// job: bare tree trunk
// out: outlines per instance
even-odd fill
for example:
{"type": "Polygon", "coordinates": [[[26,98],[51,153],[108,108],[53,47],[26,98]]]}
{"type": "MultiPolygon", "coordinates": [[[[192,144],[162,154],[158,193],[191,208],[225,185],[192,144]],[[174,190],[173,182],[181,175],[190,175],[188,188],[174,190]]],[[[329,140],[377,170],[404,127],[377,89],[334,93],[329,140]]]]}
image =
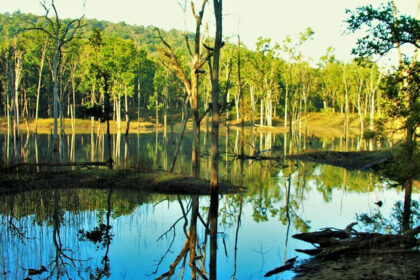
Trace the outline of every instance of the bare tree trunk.
{"type": "Polygon", "coordinates": [[[256,111],[255,101],[254,88],[252,85],[250,88],[251,110],[251,122],[253,127],[255,124],[255,109],[256,111]]]}
{"type": "Polygon", "coordinates": [[[201,10],[196,15],[194,2],[191,2],[191,9],[196,22],[196,29],[194,42],[195,42],[193,51],[190,47],[188,36],[186,36],[187,47],[192,59],[191,64],[190,79],[186,74],[180,65],[172,47],[165,41],[157,29],[160,40],[165,45],[166,50],[159,49],[160,51],[165,57],[169,59],[172,67],[174,67],[177,72],[178,76],[183,82],[188,93],[193,119],[193,133],[192,156],[192,172],[194,177],[198,177],[200,173],[200,127],[201,117],[199,116],[198,105],[198,98],[199,100],[198,89],[200,70],[207,61],[209,57],[203,58],[200,53],[201,43],[201,29],[202,19],[204,14],[205,6],[208,0],[203,0],[202,3],[201,10]]]}
{"type": "Polygon", "coordinates": [[[121,98],[119,94],[118,95],[118,96],[116,100],[116,111],[117,125],[119,131],[121,128],[121,98]]]}
{"type": "Polygon", "coordinates": [[[167,85],[165,89],[164,104],[164,120],[163,118],[164,124],[164,139],[167,139],[167,118],[168,112],[169,94],[169,88],[167,85]]]}
{"type": "Polygon", "coordinates": [[[38,82],[37,89],[36,102],[35,121],[35,133],[37,133],[38,123],[39,103],[41,87],[42,79],[42,75],[45,58],[45,56],[47,48],[47,38],[46,38],[42,47],[41,52],[41,57],[39,69],[38,82]]]}
{"type": "Polygon", "coordinates": [[[159,104],[158,97],[158,93],[159,92],[155,91],[155,126],[157,130],[159,123],[159,109],[158,111],[159,104]]]}
{"type": "Polygon", "coordinates": [[[140,126],[140,99],[141,95],[140,90],[141,88],[140,81],[138,81],[137,86],[137,115],[138,118],[137,123],[137,127],[139,130],[140,126]]]}
{"type": "Polygon", "coordinates": [[[413,178],[408,178],[404,183],[404,189],[405,193],[404,198],[403,215],[402,226],[402,232],[405,232],[410,229],[410,225],[411,205],[411,198],[412,190],[413,178]]]}
{"type": "Polygon", "coordinates": [[[71,118],[72,130],[73,134],[75,130],[75,124],[76,112],[76,108],[75,91],[76,91],[75,86],[75,80],[74,75],[73,73],[72,82],[72,97],[71,114],[71,118]]]}
{"type": "Polygon", "coordinates": [[[197,223],[199,207],[199,199],[198,195],[194,195],[193,197],[192,195],[191,210],[191,215],[189,233],[189,251],[190,253],[189,264],[191,268],[191,279],[195,280],[197,278],[195,266],[196,258],[197,232],[197,223]]]}
{"type": "MultiPolygon", "coordinates": [[[[92,85],[90,100],[91,98],[90,104],[91,102],[91,107],[93,107],[96,103],[95,90],[96,92],[96,85],[94,82],[92,85]]],[[[95,117],[91,116],[91,127],[93,130],[94,126],[94,118],[95,117]]]]}
{"type": "Polygon", "coordinates": [[[173,159],[172,158],[171,165],[169,171],[169,172],[173,172],[175,165],[176,161],[180,148],[183,138],[186,127],[186,125],[188,121],[189,115],[186,106],[187,108],[187,99],[184,106],[186,112],[186,116],[184,118],[183,122],[183,126],[180,137],[177,143],[176,148],[173,159]]]}
{"type": "Polygon", "coordinates": [[[125,112],[124,113],[126,122],[126,126],[128,126],[129,120],[128,107],[128,103],[127,88],[125,84],[124,89],[124,106],[125,110],[124,110],[125,112]]]}
{"type": "Polygon", "coordinates": [[[15,76],[14,89],[14,94],[15,102],[14,100],[15,106],[14,107],[15,129],[15,133],[18,137],[19,135],[19,126],[20,122],[19,117],[19,89],[22,76],[22,54],[15,51],[15,67],[14,71],[15,73],[14,78],[15,76]]]}
{"type": "Polygon", "coordinates": [[[210,223],[210,259],[209,266],[210,268],[209,279],[217,279],[217,240],[218,218],[218,207],[219,203],[218,199],[218,195],[217,193],[213,193],[211,194],[210,203],[209,215],[210,223]]]}
{"type": "Polygon", "coordinates": [[[219,119],[219,109],[218,98],[220,89],[219,86],[219,69],[220,51],[223,45],[222,38],[222,14],[223,0],[213,0],[216,26],[216,31],[213,58],[213,67],[210,66],[211,71],[212,91],[212,133],[211,156],[211,175],[210,184],[211,194],[210,217],[210,268],[209,279],[217,279],[217,228],[218,194],[218,165],[219,153],[218,149],[219,119]]]}
{"type": "Polygon", "coordinates": [[[53,67],[52,71],[53,75],[53,116],[54,120],[53,137],[53,148],[55,160],[58,161],[57,153],[58,153],[58,110],[59,88],[59,75],[58,71],[59,63],[59,58],[61,54],[61,49],[59,45],[58,38],[58,34],[55,36],[57,36],[55,40],[55,49],[53,57],[53,67]]]}
{"type": "Polygon", "coordinates": [[[345,149],[347,152],[348,147],[348,143],[349,117],[349,103],[348,90],[349,92],[346,76],[345,66],[343,66],[343,79],[345,94],[344,108],[345,118],[344,125],[345,145],[345,149]]]}

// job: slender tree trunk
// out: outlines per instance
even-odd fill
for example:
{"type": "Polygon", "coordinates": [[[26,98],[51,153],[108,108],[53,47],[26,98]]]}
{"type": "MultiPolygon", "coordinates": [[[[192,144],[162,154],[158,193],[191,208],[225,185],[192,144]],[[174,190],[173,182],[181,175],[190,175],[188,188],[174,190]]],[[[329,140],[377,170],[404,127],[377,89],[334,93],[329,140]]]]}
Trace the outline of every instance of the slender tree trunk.
{"type": "Polygon", "coordinates": [[[138,130],[140,127],[140,101],[141,95],[140,91],[141,87],[140,81],[138,79],[137,88],[137,118],[138,116],[137,125],[138,130]]]}
{"type": "Polygon", "coordinates": [[[344,65],[343,67],[343,80],[345,93],[344,108],[345,117],[344,126],[345,143],[345,148],[346,152],[348,148],[348,143],[349,117],[349,103],[348,90],[349,92],[346,76],[346,70],[344,65]]]}
{"type": "Polygon", "coordinates": [[[410,225],[411,207],[411,196],[412,192],[413,178],[409,178],[403,183],[405,195],[404,196],[403,216],[402,225],[402,232],[404,232],[410,229],[410,225]]]}
{"type": "Polygon", "coordinates": [[[196,268],[195,262],[196,264],[196,256],[197,234],[197,224],[199,208],[199,199],[198,195],[194,195],[193,197],[192,195],[191,210],[191,217],[190,222],[189,237],[188,235],[189,241],[189,251],[190,253],[189,264],[191,268],[191,279],[195,280],[196,279],[197,279],[196,271],[195,266],[196,268]]]}
{"type": "Polygon", "coordinates": [[[75,128],[75,124],[76,112],[76,108],[75,91],[76,91],[75,86],[75,79],[73,74],[72,81],[72,99],[71,114],[71,118],[72,130],[74,134],[75,128]]]}
{"type": "Polygon", "coordinates": [[[212,89],[212,133],[211,156],[211,175],[210,184],[211,194],[210,217],[210,269],[209,278],[215,280],[217,277],[217,234],[218,190],[218,165],[219,153],[218,149],[219,119],[219,109],[218,98],[220,89],[219,86],[219,71],[220,51],[223,45],[222,40],[222,10],[223,4],[222,0],[213,0],[216,26],[216,31],[213,58],[213,67],[210,67],[211,71],[212,89]]]}
{"type": "MultiPolygon", "coordinates": [[[[240,103],[240,107],[241,123],[242,129],[244,125],[245,112],[244,111],[244,104],[242,87],[241,70],[241,61],[240,42],[240,37],[238,34],[238,56],[237,65],[238,85],[238,103],[240,103]]],[[[244,139],[242,139],[242,142],[244,142],[244,139]]],[[[243,154],[243,151],[240,153],[243,154]]]]}
{"type": "Polygon", "coordinates": [[[164,105],[164,119],[163,117],[164,125],[164,137],[166,140],[167,136],[167,118],[168,112],[169,94],[169,88],[167,85],[165,88],[164,105]]]}
{"type": "Polygon", "coordinates": [[[199,178],[200,172],[200,121],[198,109],[198,73],[193,73],[192,84],[191,104],[192,113],[193,117],[193,136],[192,159],[192,169],[193,177],[199,178]]]}
{"type": "Polygon", "coordinates": [[[15,135],[19,136],[19,122],[20,124],[19,115],[19,87],[20,83],[21,67],[21,59],[18,57],[16,57],[15,68],[15,80],[14,87],[15,85],[14,92],[14,125],[15,135]]]}
{"type": "Polygon", "coordinates": [[[180,148],[184,136],[185,128],[186,130],[186,125],[188,121],[189,116],[186,101],[184,106],[186,113],[186,115],[183,121],[183,125],[180,137],[177,143],[175,152],[173,158],[171,162],[171,166],[170,167],[169,172],[173,172],[174,170],[175,165],[176,161],[180,148]]]}
{"type": "Polygon", "coordinates": [[[251,108],[251,121],[253,127],[255,124],[255,113],[256,109],[255,102],[254,87],[251,86],[250,89],[251,108]]]}
{"type": "Polygon", "coordinates": [[[364,133],[364,129],[363,114],[361,100],[361,94],[359,91],[358,96],[358,101],[357,99],[358,105],[358,111],[360,126],[360,134],[363,135],[364,133]]]}
{"type": "Polygon", "coordinates": [[[219,204],[218,195],[217,193],[213,193],[211,194],[210,203],[209,215],[210,229],[210,259],[209,266],[210,268],[209,279],[217,279],[217,240],[218,218],[218,208],[219,204]]]}
{"type": "Polygon", "coordinates": [[[128,99],[127,88],[125,84],[125,92],[124,99],[125,105],[124,103],[125,107],[125,112],[126,128],[126,136],[128,135],[129,131],[130,121],[130,117],[128,111],[128,99]]]}
{"type": "MultiPolygon", "coordinates": [[[[226,109],[226,126],[230,125],[229,124],[229,117],[230,119],[229,112],[230,114],[229,107],[231,106],[227,106],[226,109]]],[[[229,88],[226,93],[226,103],[229,104],[230,102],[230,93],[229,88]]],[[[226,75],[227,78],[227,73],[226,75]]],[[[225,71],[227,72],[227,70],[225,71]]]]}
{"type": "Polygon", "coordinates": [[[119,131],[121,128],[121,97],[118,93],[118,96],[116,102],[116,111],[117,125],[119,131]]]}
{"type": "Polygon", "coordinates": [[[59,88],[59,61],[61,53],[61,51],[58,40],[58,35],[56,35],[55,44],[55,49],[53,57],[53,67],[52,71],[53,75],[53,116],[54,120],[53,145],[53,149],[56,161],[58,161],[57,153],[58,153],[58,118],[58,110],[59,88]]]}
{"type": "Polygon", "coordinates": [[[42,47],[41,53],[41,57],[38,75],[38,81],[36,99],[35,119],[35,134],[37,134],[38,122],[39,106],[39,102],[41,90],[42,79],[42,75],[45,58],[45,56],[47,48],[47,40],[46,38],[42,47]]]}
{"type": "Polygon", "coordinates": [[[156,129],[158,129],[159,121],[159,109],[158,111],[159,104],[158,97],[158,93],[159,92],[155,91],[155,125],[156,129]]]}

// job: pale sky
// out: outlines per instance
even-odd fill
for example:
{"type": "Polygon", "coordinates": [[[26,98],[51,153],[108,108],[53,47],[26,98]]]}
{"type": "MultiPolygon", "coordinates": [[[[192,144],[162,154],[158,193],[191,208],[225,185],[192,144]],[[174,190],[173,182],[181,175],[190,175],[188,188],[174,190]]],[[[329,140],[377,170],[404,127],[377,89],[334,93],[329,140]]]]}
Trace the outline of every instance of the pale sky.
{"type": "MultiPolygon", "coordinates": [[[[370,4],[376,6],[385,1],[373,0],[254,0],[224,0],[223,5],[224,22],[223,29],[224,36],[236,36],[239,31],[242,40],[248,48],[254,49],[256,40],[259,36],[271,38],[275,42],[281,43],[289,34],[293,39],[300,32],[310,26],[315,32],[314,39],[306,43],[302,50],[306,58],[311,58],[316,61],[325,53],[328,46],[334,47],[336,56],[340,59],[346,61],[350,60],[350,53],[355,44],[355,37],[342,34],[346,29],[343,21],[346,17],[345,8],[353,9],[359,6],[370,4]]],[[[85,9],[83,13],[83,0],[55,0],[60,17],[69,18],[79,17],[84,13],[86,18],[93,18],[115,22],[123,21],[127,23],[147,26],[152,25],[167,30],[173,28],[185,30],[193,31],[191,11],[189,4],[185,16],[181,8],[185,0],[86,0],[85,9]]],[[[38,0],[0,0],[0,13],[18,11],[42,15],[44,12],[38,0]]],[[[417,0],[396,0],[397,7],[405,14],[415,15],[417,0]]],[[[205,13],[211,29],[213,21],[212,0],[209,0],[205,13]]],[[[201,0],[195,0],[197,11],[201,5],[201,0]]]]}

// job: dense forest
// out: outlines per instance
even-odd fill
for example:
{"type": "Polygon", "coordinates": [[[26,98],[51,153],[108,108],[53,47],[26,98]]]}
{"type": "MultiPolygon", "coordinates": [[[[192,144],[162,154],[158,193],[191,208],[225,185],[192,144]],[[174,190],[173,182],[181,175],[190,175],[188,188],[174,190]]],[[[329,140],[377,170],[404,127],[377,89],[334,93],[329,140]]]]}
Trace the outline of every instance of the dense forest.
{"type": "MultiPolygon", "coordinates": [[[[309,27],[294,38],[287,38],[282,42],[274,42],[269,38],[259,38],[254,51],[241,44],[239,36],[225,45],[221,57],[221,103],[226,119],[238,123],[242,120],[264,126],[272,126],[275,117],[285,118],[284,126],[288,123],[302,127],[307,112],[339,112],[346,115],[356,113],[360,121],[361,132],[374,129],[374,120],[381,116],[381,110],[384,99],[382,87],[385,81],[384,72],[374,63],[367,59],[345,62],[335,59],[333,47],[325,50],[325,55],[315,62],[304,57],[300,50],[302,45],[316,35],[309,27]]],[[[75,30],[74,38],[63,45],[58,65],[59,77],[59,116],[66,118],[85,118],[87,109],[102,105],[104,101],[103,88],[94,68],[98,60],[111,74],[109,79],[113,118],[120,128],[122,118],[136,119],[162,113],[166,122],[167,113],[183,113],[183,100],[186,95],[182,81],[163,59],[160,51],[163,47],[161,37],[173,48],[185,73],[189,73],[188,49],[185,38],[193,39],[194,35],[175,30],[157,32],[155,27],[131,26],[122,22],[117,24],[93,19],[83,19],[79,29],[75,30]],[[95,36],[100,36],[101,46],[95,45],[95,36]]],[[[46,21],[45,17],[16,12],[12,14],[5,13],[0,16],[1,36],[1,55],[0,82],[1,114],[12,124],[12,119],[23,119],[28,121],[33,119],[53,117],[54,60],[54,40],[36,28],[46,21]]],[[[210,93],[210,80],[206,74],[200,74],[198,108],[201,113],[205,112],[211,102],[210,93]]],[[[204,34],[204,41],[213,40],[208,34],[204,34]]],[[[70,24],[72,20],[63,20],[63,24],[70,24]]],[[[208,72],[205,66],[200,72],[208,72]]]]}
{"type": "MultiPolygon", "coordinates": [[[[278,42],[264,37],[258,38],[255,46],[245,46],[239,34],[224,38],[222,0],[185,1],[185,14],[195,21],[193,31],[167,30],[84,18],[61,19],[53,0],[40,2],[45,15],[36,15],[17,12],[0,14],[0,151],[3,155],[0,164],[0,194],[0,225],[5,232],[0,253],[5,277],[18,278],[46,273],[70,278],[83,272],[93,280],[119,276],[119,261],[124,262],[122,273],[127,273],[126,265],[132,257],[126,252],[138,245],[147,262],[137,256],[134,271],[149,261],[153,264],[136,274],[161,279],[176,277],[189,265],[191,279],[217,279],[217,268],[226,275],[224,266],[233,264],[232,279],[236,279],[237,266],[250,275],[239,278],[261,279],[266,255],[272,266],[283,265],[266,273],[266,277],[292,268],[298,256],[286,260],[291,248],[298,252],[342,262],[344,255],[358,259],[333,268],[344,275],[350,266],[359,267],[361,252],[381,256],[380,264],[372,260],[377,271],[397,267],[417,278],[419,253],[418,196],[420,157],[418,141],[420,120],[420,67],[418,59],[420,24],[416,18],[400,14],[393,0],[375,7],[369,5],[346,11],[345,32],[358,35],[351,61],[340,61],[331,45],[317,61],[305,56],[303,49],[317,34],[309,27],[278,42]],[[320,245],[315,251],[288,247],[288,239],[304,233],[320,245]],[[204,11],[211,1],[215,32],[210,34],[204,11]],[[393,53],[398,55],[394,65],[380,66],[379,58],[393,53]],[[359,222],[369,230],[403,235],[369,233],[352,229],[359,222]],[[388,266],[400,257],[403,253],[411,263],[388,266]],[[33,244],[46,258],[34,258],[34,251],[24,243],[33,244]],[[257,272],[247,267],[260,259],[262,263],[257,272]],[[84,246],[95,250],[96,260],[88,251],[76,254],[84,246]],[[315,118],[322,118],[323,124],[311,130],[315,118]],[[130,133],[130,123],[137,123],[137,133],[130,133]],[[125,232],[136,238],[134,242],[124,236],[125,232]],[[199,135],[206,122],[205,136],[199,135]],[[306,232],[317,226],[322,231],[306,232]],[[155,252],[163,252],[156,260],[155,252]]],[[[314,258],[315,265],[324,266],[325,261],[314,258]]],[[[376,270],[368,269],[377,278],[376,270]]]]}

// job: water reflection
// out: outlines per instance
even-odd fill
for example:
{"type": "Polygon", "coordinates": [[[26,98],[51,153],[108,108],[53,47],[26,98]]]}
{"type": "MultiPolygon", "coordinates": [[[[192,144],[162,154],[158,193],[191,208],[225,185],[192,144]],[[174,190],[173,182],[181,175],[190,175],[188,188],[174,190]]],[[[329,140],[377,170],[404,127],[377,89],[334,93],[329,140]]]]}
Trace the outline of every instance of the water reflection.
{"type": "MultiPolygon", "coordinates": [[[[104,133],[93,128],[86,134],[69,134],[60,137],[59,150],[59,157],[62,162],[84,161],[82,162],[107,161],[112,157],[117,167],[142,167],[170,169],[169,162],[173,161],[173,155],[178,153],[176,148],[181,127],[177,126],[165,136],[165,132],[157,130],[153,133],[134,133],[127,135],[121,133],[121,131],[111,135],[109,141],[104,133]],[[111,151],[111,156],[108,149],[108,143],[111,151]]],[[[262,153],[267,156],[278,156],[296,153],[306,150],[358,150],[371,148],[368,143],[359,138],[348,138],[346,142],[345,138],[324,137],[320,138],[313,135],[309,137],[303,137],[301,133],[282,134],[271,132],[261,132],[251,129],[227,128],[225,132],[221,133],[219,142],[224,144],[219,147],[225,169],[232,167],[232,156],[241,154],[252,155],[256,152],[262,153]]],[[[1,165],[6,166],[24,162],[51,162],[53,155],[53,140],[51,134],[34,134],[22,133],[14,136],[6,133],[0,135],[1,165]]],[[[175,171],[191,174],[191,156],[192,134],[187,130],[179,149],[179,157],[176,162],[175,171]]],[[[208,134],[203,132],[201,141],[202,169],[199,176],[207,176],[208,170],[209,147],[208,134]]],[[[382,147],[384,143],[377,143],[376,147],[382,147]]],[[[231,172],[223,172],[227,174],[231,172]]]]}
{"type": "MultiPolygon", "coordinates": [[[[355,219],[355,213],[373,213],[377,207],[373,202],[378,198],[385,202],[380,211],[384,215],[389,215],[394,201],[402,198],[403,194],[393,191],[386,191],[377,187],[369,193],[363,193],[347,188],[344,197],[341,189],[332,188],[330,202],[324,202],[324,195],[319,192],[313,180],[308,177],[304,190],[298,172],[291,170],[272,178],[274,182],[272,189],[262,186],[251,193],[216,197],[180,196],[170,196],[112,189],[81,189],[43,190],[4,195],[0,199],[0,235],[0,263],[5,279],[23,279],[28,276],[29,268],[38,270],[44,266],[47,270],[42,272],[40,278],[89,279],[162,279],[171,275],[175,279],[206,278],[260,279],[265,272],[282,264],[287,259],[297,255],[293,250],[307,246],[289,238],[293,234],[299,232],[305,227],[320,228],[326,225],[334,225],[339,228],[355,219]]],[[[287,279],[292,275],[286,273],[280,277],[287,279]]],[[[353,176],[347,176],[350,183],[353,176]]]]}
{"type": "MultiPolygon", "coordinates": [[[[279,266],[287,259],[296,256],[295,249],[308,246],[290,238],[294,233],[331,226],[342,228],[356,219],[356,213],[374,214],[379,207],[373,203],[382,200],[381,215],[388,217],[395,202],[405,196],[398,190],[389,190],[376,175],[307,162],[238,160],[234,156],[242,153],[250,155],[257,150],[271,156],[295,153],[305,149],[344,150],[357,150],[364,144],[355,139],[304,137],[298,134],[280,134],[250,130],[243,131],[232,129],[220,136],[220,178],[248,188],[247,194],[204,197],[180,197],[111,189],[96,190],[92,189],[66,190],[43,190],[5,195],[0,197],[1,232],[0,241],[0,266],[5,279],[23,279],[28,276],[29,268],[40,270],[44,266],[47,270],[40,272],[40,277],[82,279],[151,279],[168,277],[179,278],[260,279],[268,270],[279,266]]],[[[177,132],[176,128],[165,136],[159,131],[147,134],[136,133],[126,136],[120,133],[111,135],[110,142],[103,133],[72,134],[61,137],[60,152],[62,161],[103,161],[109,158],[108,143],[113,147],[111,153],[117,167],[145,169],[154,168],[169,169],[177,147],[177,132]]],[[[51,159],[52,135],[20,134],[15,142],[10,135],[0,135],[2,163],[8,165],[18,162],[45,162],[51,159]]],[[[186,174],[191,173],[191,131],[186,131],[174,170],[186,174]]],[[[207,135],[202,132],[201,177],[208,178],[210,174],[207,135]]],[[[280,277],[287,279],[292,275],[286,273],[280,277]]],[[[412,200],[418,200],[418,191],[412,200]]]]}

